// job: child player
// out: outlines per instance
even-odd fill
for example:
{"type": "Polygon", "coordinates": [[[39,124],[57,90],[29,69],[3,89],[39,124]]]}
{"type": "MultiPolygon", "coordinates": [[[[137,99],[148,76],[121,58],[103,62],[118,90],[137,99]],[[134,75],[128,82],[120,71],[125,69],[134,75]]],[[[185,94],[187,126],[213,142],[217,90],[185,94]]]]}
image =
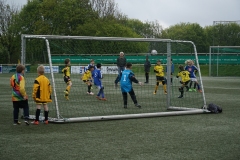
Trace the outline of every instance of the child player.
{"type": "Polygon", "coordinates": [[[136,107],[141,108],[141,107],[137,102],[136,96],[132,86],[132,82],[137,83],[141,85],[142,85],[142,82],[140,82],[136,79],[134,73],[130,70],[132,69],[132,65],[131,63],[127,63],[126,65],[126,69],[123,71],[122,72],[120,82],[121,88],[123,99],[124,104],[124,108],[127,109],[127,93],[129,93],[131,98],[134,103],[136,107]]]}
{"type": "Polygon", "coordinates": [[[64,90],[65,95],[63,96],[67,99],[65,100],[69,100],[68,95],[69,97],[69,94],[72,84],[70,77],[70,59],[66,58],[68,59],[65,59],[64,64],[65,62],[65,68],[62,69],[62,70],[64,81],[67,85],[65,92],[64,90]]]}
{"type": "Polygon", "coordinates": [[[190,87],[189,91],[192,91],[191,87],[192,83],[191,85],[192,82],[194,82],[194,87],[193,91],[196,91],[196,86],[197,84],[198,91],[201,92],[202,92],[202,91],[199,84],[198,83],[197,79],[195,74],[198,72],[198,69],[194,64],[192,60],[188,60],[184,63],[188,65],[186,66],[185,66],[184,70],[187,70],[190,74],[190,78],[191,80],[190,87]]]}
{"type": "Polygon", "coordinates": [[[94,94],[95,93],[91,92],[92,84],[91,80],[92,82],[92,73],[94,69],[94,66],[88,66],[90,67],[86,70],[81,78],[84,83],[87,84],[88,88],[88,90],[87,94],[94,95],[94,94]]]}
{"type": "Polygon", "coordinates": [[[161,66],[161,61],[159,60],[158,59],[157,63],[154,68],[154,72],[156,73],[156,81],[155,92],[154,90],[153,94],[156,94],[157,90],[158,90],[159,82],[162,82],[164,93],[165,94],[167,94],[165,77],[164,76],[164,70],[162,64],[161,66]]]}
{"type": "Polygon", "coordinates": [[[94,69],[97,69],[96,65],[95,67],[95,63],[94,59],[91,59],[90,62],[90,64],[88,64],[87,69],[89,69],[91,65],[92,67],[93,65],[94,69]]]}
{"type": "Polygon", "coordinates": [[[178,67],[180,71],[179,72],[177,75],[177,79],[179,77],[181,77],[181,81],[179,82],[183,85],[179,88],[179,90],[181,94],[178,98],[183,98],[184,88],[185,87],[186,87],[188,92],[189,88],[188,86],[187,86],[190,80],[190,76],[189,78],[190,73],[187,71],[183,69],[185,68],[181,65],[178,66],[180,67],[178,67]]]}
{"type": "MultiPolygon", "coordinates": [[[[90,65],[89,63],[86,69],[90,70],[88,69],[92,66],[95,68],[93,70],[97,69],[96,65],[95,67],[95,63],[94,59],[91,59],[90,61],[90,65]]],[[[93,72],[92,70],[92,74],[93,76],[93,72]]],[[[89,81],[92,82],[92,80],[89,81]]],[[[92,86],[91,89],[93,89],[92,86]]]]}
{"type": "Polygon", "coordinates": [[[39,123],[39,116],[41,111],[41,107],[43,104],[44,112],[44,118],[45,116],[44,123],[47,124],[48,124],[48,114],[49,112],[47,103],[50,102],[52,102],[51,97],[52,89],[48,78],[44,76],[44,65],[43,67],[42,65],[37,68],[38,77],[35,79],[33,87],[33,91],[32,96],[34,100],[36,103],[36,117],[33,123],[33,124],[38,125],[39,123]]]}
{"type": "Polygon", "coordinates": [[[102,84],[101,80],[103,77],[101,71],[101,64],[98,63],[97,66],[97,70],[96,68],[93,72],[93,76],[92,74],[94,81],[94,85],[96,85],[99,90],[99,91],[96,97],[97,99],[105,101],[108,99],[105,98],[104,91],[104,86],[102,84]]]}
{"type": "MultiPolygon", "coordinates": [[[[171,84],[172,86],[173,78],[172,78],[174,71],[174,65],[172,61],[172,58],[171,61],[171,84]]],[[[166,73],[167,71],[167,66],[166,68],[166,73]]]]}
{"type": "Polygon", "coordinates": [[[12,95],[13,109],[13,113],[14,125],[18,125],[22,123],[18,121],[19,112],[19,108],[23,108],[24,116],[26,125],[29,125],[28,118],[29,120],[29,112],[28,97],[25,88],[25,80],[23,76],[25,70],[25,66],[18,64],[16,68],[17,73],[13,75],[10,79],[10,85],[12,88],[12,95]]]}

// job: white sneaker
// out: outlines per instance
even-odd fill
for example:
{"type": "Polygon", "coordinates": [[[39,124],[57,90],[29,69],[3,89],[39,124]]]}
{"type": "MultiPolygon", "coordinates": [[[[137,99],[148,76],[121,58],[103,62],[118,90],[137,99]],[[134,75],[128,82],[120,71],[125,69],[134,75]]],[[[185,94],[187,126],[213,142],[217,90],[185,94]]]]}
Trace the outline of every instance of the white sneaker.
{"type": "Polygon", "coordinates": [[[94,95],[94,93],[92,92],[88,93],[91,95],[94,95]]]}

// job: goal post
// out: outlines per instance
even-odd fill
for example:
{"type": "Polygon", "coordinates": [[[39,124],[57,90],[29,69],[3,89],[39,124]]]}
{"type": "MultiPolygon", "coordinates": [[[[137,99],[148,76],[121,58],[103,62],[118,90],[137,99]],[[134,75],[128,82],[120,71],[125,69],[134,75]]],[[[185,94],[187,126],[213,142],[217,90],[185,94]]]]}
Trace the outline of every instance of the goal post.
{"type": "MultiPolygon", "coordinates": [[[[227,72],[226,69],[230,68],[228,67],[239,66],[240,64],[240,46],[210,46],[209,49],[209,76],[239,76],[239,74],[235,72],[231,68],[231,72],[227,72]]],[[[235,70],[238,70],[236,67],[235,70]]]]}
{"type": "MultiPolygon", "coordinates": [[[[85,121],[89,121],[134,118],[178,115],[206,113],[206,102],[196,47],[192,41],[186,41],[165,39],[109,37],[72,36],[39,35],[22,35],[22,47],[21,64],[31,64],[32,70],[26,74],[26,87],[28,94],[31,93],[33,82],[37,75],[35,70],[39,64],[44,64],[44,66],[49,68],[49,72],[44,73],[50,79],[53,90],[52,97],[53,102],[49,104],[49,121],[59,123],[85,121]],[[152,65],[149,75],[149,84],[139,85],[133,84],[133,88],[137,98],[138,103],[142,105],[141,109],[135,107],[130,97],[128,97],[128,109],[124,109],[121,90],[119,84],[118,88],[114,88],[114,81],[117,77],[116,66],[116,59],[121,51],[124,51],[127,62],[131,62],[133,65],[132,69],[137,79],[143,83],[145,80],[145,74],[143,65],[147,54],[152,65]],[[194,92],[184,92],[184,98],[178,98],[179,93],[178,89],[181,85],[176,77],[178,70],[178,64],[184,65],[186,59],[183,59],[181,55],[176,54],[176,50],[181,50],[187,53],[192,53],[192,49],[195,54],[188,54],[187,57],[195,61],[195,65],[199,68],[197,79],[202,89],[202,93],[194,92]],[[85,70],[91,59],[95,59],[95,63],[101,63],[103,76],[102,82],[104,86],[104,91],[107,101],[102,101],[95,98],[95,96],[98,92],[97,88],[93,87],[92,91],[95,95],[93,96],[86,94],[87,86],[80,78],[85,70]],[[63,92],[66,88],[61,71],[64,66],[63,60],[67,58],[71,59],[71,80],[73,84],[69,96],[70,100],[65,100],[63,92]],[[156,95],[153,94],[154,89],[156,89],[156,78],[153,68],[159,58],[163,64],[165,71],[165,76],[167,80],[167,95],[164,94],[162,84],[157,85],[158,91],[156,95]],[[171,74],[171,59],[176,62],[180,60],[175,66],[175,73],[171,74]],[[152,49],[157,50],[157,54],[150,55],[152,49]],[[173,79],[171,84],[170,78],[173,79]]],[[[33,100],[29,99],[30,113],[34,115],[35,109],[33,100]]]]}

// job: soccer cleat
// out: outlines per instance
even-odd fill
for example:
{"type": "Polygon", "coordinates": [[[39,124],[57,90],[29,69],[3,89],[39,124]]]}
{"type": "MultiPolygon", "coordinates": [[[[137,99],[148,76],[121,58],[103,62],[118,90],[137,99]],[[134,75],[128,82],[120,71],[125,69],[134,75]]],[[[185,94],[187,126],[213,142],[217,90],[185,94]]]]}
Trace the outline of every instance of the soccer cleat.
{"type": "Polygon", "coordinates": [[[88,91],[87,94],[90,94],[88,91]]]}
{"type": "Polygon", "coordinates": [[[32,122],[34,125],[38,125],[39,123],[39,121],[36,121],[36,120],[32,122]]]}
{"type": "Polygon", "coordinates": [[[100,99],[103,101],[107,101],[107,99],[105,98],[100,99]]]}
{"type": "Polygon", "coordinates": [[[135,104],[136,107],[141,108],[141,105],[137,104],[135,104]]]}
{"type": "Polygon", "coordinates": [[[167,91],[164,91],[164,94],[167,94],[167,91]]]}
{"type": "Polygon", "coordinates": [[[183,95],[181,95],[177,98],[183,98],[183,95]]]}
{"type": "Polygon", "coordinates": [[[198,92],[202,93],[202,91],[203,90],[199,89],[198,92]]]}
{"type": "Polygon", "coordinates": [[[26,123],[24,124],[29,125],[29,122],[27,121],[24,122],[26,123]]]}
{"type": "Polygon", "coordinates": [[[48,124],[48,120],[46,120],[45,119],[44,124],[48,124]]]}
{"type": "Polygon", "coordinates": [[[100,100],[102,99],[98,96],[95,97],[99,100],[100,100]]]}
{"type": "Polygon", "coordinates": [[[127,109],[127,105],[124,105],[124,109],[127,109]]]}
{"type": "Polygon", "coordinates": [[[156,95],[156,92],[154,90],[153,94],[156,95]]]}
{"type": "Polygon", "coordinates": [[[196,89],[193,89],[194,92],[196,92],[196,89]]]}
{"type": "Polygon", "coordinates": [[[194,90],[190,89],[187,91],[191,92],[194,90]]]}
{"type": "Polygon", "coordinates": [[[91,95],[94,95],[94,93],[92,92],[88,93],[91,95]]]}
{"type": "Polygon", "coordinates": [[[20,125],[21,123],[19,120],[18,122],[14,122],[13,126],[14,125],[20,125]]]}

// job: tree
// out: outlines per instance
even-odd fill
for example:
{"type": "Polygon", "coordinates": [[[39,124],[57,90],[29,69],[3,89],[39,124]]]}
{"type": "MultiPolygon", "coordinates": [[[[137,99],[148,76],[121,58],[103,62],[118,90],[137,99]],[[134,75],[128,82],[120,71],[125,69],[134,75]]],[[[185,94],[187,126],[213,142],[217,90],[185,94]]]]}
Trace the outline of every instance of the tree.
{"type": "Polygon", "coordinates": [[[99,17],[102,18],[117,17],[122,14],[120,12],[120,10],[119,12],[118,7],[114,0],[89,0],[89,2],[91,6],[93,11],[96,11],[99,17]]]}
{"type": "Polygon", "coordinates": [[[16,62],[17,64],[17,58],[18,60],[19,56],[13,56],[17,52],[20,51],[16,48],[18,47],[16,44],[18,32],[12,27],[16,20],[14,16],[15,15],[18,13],[18,7],[17,7],[13,5],[11,6],[7,4],[5,0],[0,0],[0,51],[1,61],[0,63],[9,63],[12,61],[16,62]]]}
{"type": "Polygon", "coordinates": [[[238,46],[240,43],[240,25],[236,23],[229,23],[221,24],[221,23],[219,24],[205,27],[205,31],[208,37],[209,38],[207,40],[209,44],[217,46],[217,45],[222,46],[238,46]]]}
{"type": "Polygon", "coordinates": [[[25,5],[19,15],[20,25],[23,33],[28,34],[44,34],[53,35],[51,34],[60,35],[72,35],[78,25],[82,25],[88,21],[96,19],[98,15],[94,12],[92,10],[88,0],[53,0],[49,1],[45,0],[41,2],[42,1],[36,0],[31,0],[33,1],[28,1],[27,5],[25,5]]]}
{"type": "MultiPolygon", "coordinates": [[[[116,23],[116,21],[101,21],[100,19],[92,22],[87,23],[83,25],[79,25],[76,31],[76,35],[88,36],[109,37],[130,37],[137,38],[142,37],[137,34],[131,28],[124,26],[121,24],[116,23]]],[[[138,53],[147,52],[148,48],[147,44],[134,43],[126,42],[111,42],[107,43],[97,42],[85,42],[87,43],[83,45],[89,46],[90,44],[92,49],[91,53],[99,54],[108,54],[117,53],[119,52],[119,48],[124,50],[125,52],[130,53],[138,53]],[[118,46],[118,48],[115,47],[118,46]]]]}
{"type": "MultiPolygon", "coordinates": [[[[181,23],[173,26],[171,26],[163,31],[162,36],[162,38],[172,39],[175,40],[180,40],[193,41],[195,44],[199,53],[203,53],[208,52],[208,45],[206,42],[206,38],[207,40],[206,34],[204,30],[199,24],[195,23],[181,23]]],[[[189,46],[182,47],[178,45],[179,46],[176,46],[175,52],[189,52],[189,46]]],[[[194,51],[191,48],[192,52],[194,51]]]]}

